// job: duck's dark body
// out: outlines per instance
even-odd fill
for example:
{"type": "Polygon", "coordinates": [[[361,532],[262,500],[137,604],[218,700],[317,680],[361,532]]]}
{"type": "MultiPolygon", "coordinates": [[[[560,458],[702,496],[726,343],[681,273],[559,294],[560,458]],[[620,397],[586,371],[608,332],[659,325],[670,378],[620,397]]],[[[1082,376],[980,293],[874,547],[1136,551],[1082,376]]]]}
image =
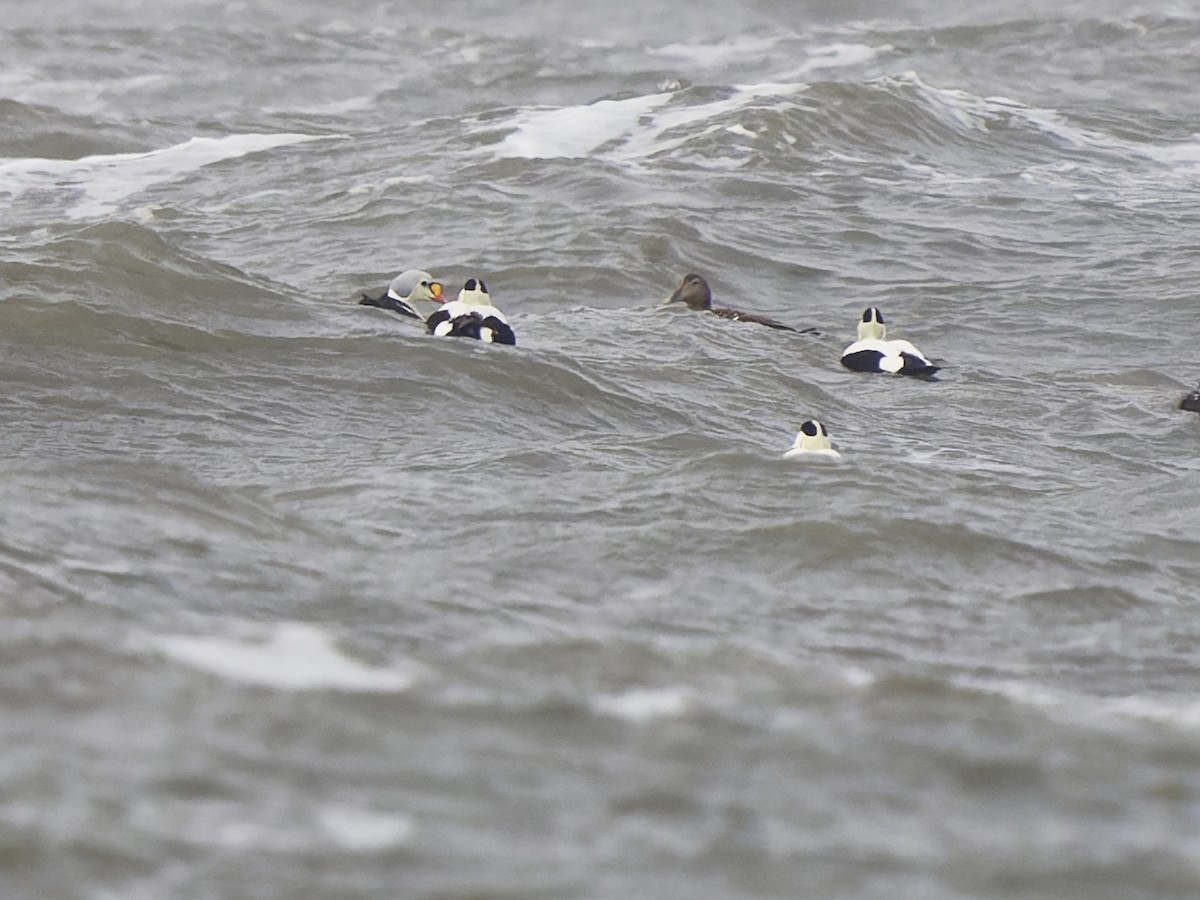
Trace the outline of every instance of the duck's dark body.
{"type": "Polygon", "coordinates": [[[510,345],[516,345],[515,334],[500,311],[492,305],[485,283],[480,279],[471,278],[467,281],[457,300],[447,303],[430,315],[426,322],[429,333],[441,337],[464,337],[486,342],[510,345]]]}
{"type": "Polygon", "coordinates": [[[442,329],[439,336],[454,337],[464,337],[512,346],[516,344],[515,334],[509,325],[493,315],[486,316],[474,311],[453,316],[451,312],[444,309],[433,313],[426,322],[430,333],[435,333],[441,323],[449,323],[449,330],[442,329]]]}
{"type": "Polygon", "coordinates": [[[679,286],[669,298],[667,303],[682,302],[690,309],[706,311],[728,320],[754,323],[775,329],[789,331],[794,333],[817,334],[815,329],[797,329],[766,316],[748,313],[728,307],[713,307],[711,289],[703,277],[694,273],[688,273],[682,280],[679,286]]]}
{"type": "Polygon", "coordinates": [[[841,357],[841,364],[851,370],[861,372],[883,372],[908,376],[933,377],[941,368],[931,364],[921,356],[903,350],[890,352],[873,348],[854,349],[856,345],[869,343],[864,341],[851,345],[841,357]]]}
{"type": "MultiPolygon", "coordinates": [[[[747,313],[739,310],[725,307],[709,307],[708,311],[719,317],[736,321],[749,322],[780,330],[801,333],[801,329],[797,329],[765,316],[747,313]]],[[[814,333],[812,329],[805,329],[803,333],[814,333]]]]}

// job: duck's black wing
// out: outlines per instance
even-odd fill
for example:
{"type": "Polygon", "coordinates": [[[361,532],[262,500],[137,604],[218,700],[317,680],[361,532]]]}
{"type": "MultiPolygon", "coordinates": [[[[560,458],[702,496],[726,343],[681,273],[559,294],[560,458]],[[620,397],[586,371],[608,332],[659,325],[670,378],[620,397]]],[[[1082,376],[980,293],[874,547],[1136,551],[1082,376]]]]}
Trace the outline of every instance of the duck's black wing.
{"type": "Polygon", "coordinates": [[[370,306],[389,310],[411,318],[424,319],[419,313],[404,301],[395,299],[385,291],[379,296],[373,297],[364,293],[359,301],[360,305],[370,306]]]}
{"type": "Polygon", "coordinates": [[[443,309],[434,312],[426,321],[428,332],[447,337],[462,337],[508,345],[516,345],[515,333],[508,324],[496,316],[486,316],[474,311],[453,316],[447,311],[443,309]]]}
{"type": "MultiPolygon", "coordinates": [[[[437,328],[444,323],[451,323],[451,330],[453,330],[452,315],[444,308],[437,309],[425,320],[428,332],[432,334],[436,333],[437,328]]],[[[443,331],[443,334],[448,335],[451,333],[443,331]]]]}
{"type": "Polygon", "coordinates": [[[844,352],[840,359],[842,365],[851,371],[877,373],[885,371],[881,365],[883,354],[876,350],[860,350],[852,352],[844,352]]]}
{"type": "Polygon", "coordinates": [[[480,324],[481,331],[485,329],[490,330],[490,339],[492,343],[514,346],[516,342],[515,334],[512,328],[505,322],[494,316],[486,316],[480,324]]]}
{"type": "Polygon", "coordinates": [[[904,364],[897,374],[927,378],[932,378],[940,370],[939,366],[933,365],[921,357],[907,352],[901,352],[900,356],[904,364]]]}

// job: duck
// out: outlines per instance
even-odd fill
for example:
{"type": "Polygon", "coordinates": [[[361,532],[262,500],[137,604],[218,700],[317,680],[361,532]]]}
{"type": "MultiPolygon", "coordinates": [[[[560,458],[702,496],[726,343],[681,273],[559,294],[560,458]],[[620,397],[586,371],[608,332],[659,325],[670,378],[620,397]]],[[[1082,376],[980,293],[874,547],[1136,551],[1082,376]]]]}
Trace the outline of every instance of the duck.
{"type": "Polygon", "coordinates": [[[392,279],[386,290],[374,298],[364,293],[358,303],[363,305],[387,309],[405,316],[425,321],[429,313],[444,303],[443,294],[443,285],[434,279],[431,274],[423,270],[412,269],[403,272],[392,279]]]}
{"type": "Polygon", "coordinates": [[[842,457],[840,452],[833,448],[825,425],[816,419],[805,421],[801,426],[792,447],[783,454],[784,458],[825,458],[834,459],[842,457]]]}
{"type": "Polygon", "coordinates": [[[1179,403],[1179,409],[1187,411],[1200,412],[1200,385],[1198,387],[1185,396],[1179,403]]]}
{"type": "Polygon", "coordinates": [[[465,283],[456,300],[446,303],[430,315],[426,322],[429,333],[439,337],[467,337],[490,343],[516,345],[516,337],[504,314],[493,305],[485,283],[481,278],[470,278],[465,283]]]}
{"type": "Polygon", "coordinates": [[[857,339],[844,350],[841,356],[841,364],[851,370],[863,372],[881,372],[912,376],[931,377],[941,369],[934,365],[910,342],[902,340],[885,340],[886,328],[882,314],[877,307],[869,307],[863,313],[857,327],[857,339]]]}
{"type": "Polygon", "coordinates": [[[768,317],[744,312],[730,308],[713,306],[711,289],[705,278],[695,273],[688,273],[682,279],[679,285],[665,303],[683,302],[689,309],[708,311],[719,317],[736,321],[749,322],[766,326],[774,329],[807,334],[818,334],[816,330],[811,328],[803,329],[794,328],[768,317]]]}

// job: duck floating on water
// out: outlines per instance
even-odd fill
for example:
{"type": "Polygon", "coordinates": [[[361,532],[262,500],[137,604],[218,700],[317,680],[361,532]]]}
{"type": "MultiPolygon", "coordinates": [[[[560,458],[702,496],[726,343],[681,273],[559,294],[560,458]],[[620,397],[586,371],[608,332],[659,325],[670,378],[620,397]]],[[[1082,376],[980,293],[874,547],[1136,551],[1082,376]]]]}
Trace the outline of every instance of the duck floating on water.
{"type": "Polygon", "coordinates": [[[483,279],[471,278],[465,284],[457,299],[441,306],[425,321],[430,334],[441,337],[467,337],[491,343],[516,345],[516,336],[503,313],[493,305],[483,279]]]}
{"type": "Polygon", "coordinates": [[[814,328],[797,329],[765,316],[747,313],[727,307],[714,307],[710,286],[703,277],[695,273],[688,273],[683,278],[680,284],[668,299],[667,304],[682,302],[690,309],[707,311],[722,318],[759,324],[775,329],[808,334],[818,334],[814,328]]]}
{"type": "Polygon", "coordinates": [[[833,448],[826,427],[818,420],[807,420],[801,426],[792,447],[783,454],[784,458],[824,458],[833,459],[842,457],[838,450],[833,448]]]}
{"type": "Polygon", "coordinates": [[[1179,403],[1179,409],[1187,411],[1200,412],[1200,385],[1198,387],[1185,396],[1179,403]]]}
{"type": "Polygon", "coordinates": [[[364,305],[387,309],[405,316],[424,321],[430,313],[443,303],[443,286],[424,270],[408,270],[396,276],[389,284],[386,290],[376,297],[363,294],[358,303],[364,305]]]}
{"type": "Polygon", "coordinates": [[[931,377],[941,368],[934,365],[910,342],[903,340],[885,340],[886,328],[881,312],[874,306],[864,311],[857,327],[857,340],[848,346],[841,355],[841,363],[848,369],[863,372],[880,372],[912,376],[931,377]]]}

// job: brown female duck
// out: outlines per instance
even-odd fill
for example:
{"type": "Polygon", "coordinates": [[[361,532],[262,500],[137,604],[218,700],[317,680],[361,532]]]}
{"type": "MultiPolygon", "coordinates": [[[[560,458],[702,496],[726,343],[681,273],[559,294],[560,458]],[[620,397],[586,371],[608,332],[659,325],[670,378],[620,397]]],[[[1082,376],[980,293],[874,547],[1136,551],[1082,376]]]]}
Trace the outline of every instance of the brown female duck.
{"type": "Polygon", "coordinates": [[[815,329],[797,329],[765,316],[753,314],[726,307],[714,307],[712,301],[712,292],[707,282],[701,275],[690,273],[684,276],[680,284],[666,303],[683,302],[689,309],[708,311],[722,318],[764,325],[771,328],[801,333],[816,334],[815,329]]]}

